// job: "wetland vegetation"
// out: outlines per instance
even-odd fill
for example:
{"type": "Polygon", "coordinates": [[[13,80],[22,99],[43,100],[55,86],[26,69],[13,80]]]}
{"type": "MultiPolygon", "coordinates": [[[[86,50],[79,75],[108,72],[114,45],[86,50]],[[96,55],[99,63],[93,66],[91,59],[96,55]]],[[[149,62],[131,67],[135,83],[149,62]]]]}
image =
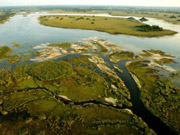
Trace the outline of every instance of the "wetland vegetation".
{"type": "Polygon", "coordinates": [[[139,31],[145,32],[156,31],[163,31],[163,28],[162,28],[158,26],[152,25],[154,26],[146,25],[142,25],[140,26],[135,26],[137,27],[139,31]]]}
{"type": "MultiPolygon", "coordinates": [[[[2,135],[9,134],[16,134],[20,135],[25,134],[32,134],[36,135],[41,134],[49,134],[47,135],[56,134],[98,134],[108,133],[135,134],[155,134],[155,132],[151,129],[138,117],[129,110],[124,108],[129,108],[133,105],[130,101],[130,94],[128,90],[124,85],[120,77],[111,74],[106,71],[99,68],[95,61],[91,60],[94,57],[100,59],[94,55],[80,56],[76,56],[72,58],[66,58],[61,60],[51,61],[53,60],[37,63],[33,63],[22,65],[17,65],[13,70],[9,69],[1,69],[0,74],[0,102],[0,107],[1,111],[0,118],[0,127],[2,135]],[[76,128],[80,126],[82,128],[76,128]],[[7,127],[11,126],[11,128],[7,127]]],[[[58,44],[52,44],[56,47],[58,44]]],[[[101,59],[101,63],[105,64],[101,59]]],[[[58,43],[59,46],[62,43],[58,43]]],[[[96,40],[95,44],[97,44],[96,40]]]]}
{"type": "Polygon", "coordinates": [[[122,51],[118,52],[119,51],[115,52],[114,52],[109,55],[110,60],[113,62],[117,62],[121,60],[131,60],[137,58],[137,56],[135,56],[135,54],[131,52],[127,51],[122,51]]]}
{"type": "Polygon", "coordinates": [[[143,17],[139,20],[142,22],[148,21],[149,20],[144,17],[143,17]]]}
{"type": "Polygon", "coordinates": [[[10,17],[15,15],[15,13],[9,12],[1,12],[0,10],[0,24],[1,24],[7,21],[10,17]]]}
{"type": "MultiPolygon", "coordinates": [[[[175,135],[180,133],[180,126],[179,122],[180,118],[180,88],[170,79],[178,79],[180,76],[180,72],[174,67],[178,66],[177,57],[159,50],[153,49],[145,49],[138,53],[128,49],[113,42],[95,37],[86,38],[81,41],[71,42],[71,40],[60,41],[63,35],[58,36],[58,41],[50,40],[50,43],[36,43],[29,41],[22,43],[13,42],[7,46],[1,45],[0,50],[0,134],[5,135],[55,135],[108,134],[143,134],[147,135],[160,134],[175,135]]],[[[97,16],[49,15],[40,16],[39,19],[41,24],[49,26],[67,28],[94,30],[106,32],[112,34],[123,34],[144,37],[153,37],[167,35],[177,33],[173,31],[164,29],[160,26],[152,25],[146,25],[147,17],[155,17],[173,23],[179,24],[180,10],[168,8],[163,9],[159,8],[156,9],[139,7],[135,8],[123,7],[122,8],[105,6],[95,7],[78,7],[72,6],[62,7],[56,6],[38,7],[33,8],[29,7],[19,8],[15,7],[9,8],[0,8],[0,23],[3,23],[16,13],[25,16],[29,13],[39,11],[54,13],[78,13],[82,14],[107,13],[111,15],[122,15],[133,16],[128,18],[98,17],[97,16]],[[142,22],[138,21],[135,16],[140,16],[142,22]]],[[[134,37],[134,41],[140,38],[134,37]]],[[[116,35],[107,35],[111,37],[116,35]]],[[[142,39],[149,41],[145,38],[142,39]]]]}
{"type": "Polygon", "coordinates": [[[7,56],[12,50],[13,49],[7,46],[3,46],[1,47],[0,48],[0,59],[1,59],[7,56]]]}
{"type": "MultiPolygon", "coordinates": [[[[178,120],[179,122],[180,117],[179,113],[180,113],[178,108],[180,107],[179,96],[180,98],[180,89],[172,84],[170,80],[167,78],[162,77],[158,75],[158,70],[148,66],[148,64],[151,62],[147,60],[143,60],[145,61],[137,61],[130,63],[127,67],[131,73],[135,76],[139,87],[140,88],[141,98],[146,107],[154,114],[159,117],[162,121],[171,127],[178,132],[180,131],[180,126],[178,120]]],[[[168,59],[169,60],[165,63],[170,63],[174,61],[168,59]]],[[[156,61],[156,62],[161,63],[162,59],[160,61],[156,61]]]]}
{"type": "Polygon", "coordinates": [[[124,73],[117,65],[113,65],[114,69],[109,65],[113,64],[107,60],[108,56],[112,62],[117,62],[123,60],[136,60],[126,65],[138,85],[141,93],[141,99],[146,107],[155,115],[175,131],[179,132],[179,126],[177,123],[179,118],[178,114],[179,100],[179,89],[173,85],[170,81],[159,76],[157,69],[153,69],[148,66],[149,60],[137,60],[135,59],[161,57],[154,61],[159,64],[168,63],[173,63],[172,56],[161,51],[157,50],[145,50],[138,56],[131,52],[122,50],[115,45],[109,44],[106,40],[95,38],[90,38],[85,40],[82,44],[64,42],[60,43],[45,44],[37,46],[32,49],[32,55],[22,55],[23,58],[17,61],[18,55],[7,55],[12,49],[8,47],[2,47],[2,59],[9,62],[14,68],[0,69],[0,112],[0,128],[2,135],[9,134],[32,134],[36,135],[41,134],[101,134],[105,133],[136,134],[156,134],[143,120],[131,111],[132,104],[130,92],[118,75],[124,73]],[[26,61],[31,61],[38,58],[41,62],[31,62],[27,64],[22,64],[26,61]],[[57,49],[64,54],[52,56],[53,52],[57,53],[57,49]],[[10,124],[12,128],[8,128],[10,124]],[[69,49],[71,51],[64,51],[69,49]],[[52,51],[50,54],[48,50],[52,51]],[[76,128],[80,126],[81,124],[81,128],[76,128]]]}

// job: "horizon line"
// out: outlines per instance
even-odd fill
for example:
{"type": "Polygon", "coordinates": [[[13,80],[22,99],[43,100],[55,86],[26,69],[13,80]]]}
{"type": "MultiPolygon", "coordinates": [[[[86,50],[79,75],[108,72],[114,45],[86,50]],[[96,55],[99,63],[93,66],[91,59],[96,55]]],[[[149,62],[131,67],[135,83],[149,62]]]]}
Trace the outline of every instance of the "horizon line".
{"type": "Polygon", "coordinates": [[[76,4],[71,4],[73,5],[67,4],[61,5],[57,5],[51,4],[53,5],[49,4],[51,5],[47,4],[48,5],[44,4],[46,5],[3,5],[1,6],[0,4],[0,7],[23,7],[32,6],[30,7],[37,6],[111,6],[118,7],[122,6],[127,7],[159,7],[170,8],[174,7],[172,8],[180,8],[180,6],[157,6],[159,5],[155,6],[151,6],[139,5],[140,6],[136,5],[102,5],[98,4],[96,5],[86,4],[88,5],[84,4],[86,5],[76,4]]]}

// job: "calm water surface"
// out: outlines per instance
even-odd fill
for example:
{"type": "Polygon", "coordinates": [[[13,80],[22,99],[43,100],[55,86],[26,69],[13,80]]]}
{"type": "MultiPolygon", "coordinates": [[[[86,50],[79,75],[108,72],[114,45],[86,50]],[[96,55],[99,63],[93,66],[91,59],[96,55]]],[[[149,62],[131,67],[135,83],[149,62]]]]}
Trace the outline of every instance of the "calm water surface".
{"type": "MultiPolygon", "coordinates": [[[[109,40],[113,43],[114,43],[123,48],[135,52],[139,52],[143,49],[159,49],[163,51],[168,52],[179,57],[180,59],[180,34],[172,35],[174,36],[169,36],[153,38],[145,38],[132,36],[122,35],[113,35],[103,32],[99,32],[91,30],[68,29],[51,27],[40,25],[38,19],[37,19],[40,15],[44,15],[48,13],[34,13],[26,16],[21,15],[17,15],[13,17],[7,22],[4,24],[0,25],[0,45],[12,45],[12,42],[16,42],[18,43],[25,44],[27,41],[28,43],[37,45],[43,43],[62,42],[66,41],[67,42],[76,42],[81,41],[85,38],[92,37],[97,37],[109,40]]],[[[161,20],[154,19],[152,18],[147,18],[149,19],[148,24],[154,24],[162,26],[164,28],[166,28],[174,30],[178,32],[180,32],[180,25],[178,25],[170,24],[161,20]]],[[[96,16],[107,16],[112,17],[112,16],[104,14],[100,14],[96,16]]],[[[136,19],[140,19],[137,16],[136,19]]],[[[83,14],[86,15],[87,17],[87,14],[83,14]]]]}
{"type": "MultiPolygon", "coordinates": [[[[103,32],[99,32],[91,30],[68,29],[51,27],[40,25],[38,19],[39,15],[47,15],[47,13],[33,13],[26,16],[21,15],[17,15],[13,17],[6,23],[0,25],[0,46],[7,45],[13,47],[15,53],[19,53],[21,50],[24,54],[27,50],[32,49],[31,44],[38,45],[42,43],[65,42],[79,42],[83,41],[83,39],[91,37],[97,37],[102,38],[108,40],[112,43],[117,45],[126,50],[131,51],[135,53],[140,53],[144,49],[156,49],[164,51],[171,54],[175,56],[178,63],[170,65],[177,70],[180,70],[180,31],[180,25],[176,25],[152,18],[148,18],[149,21],[145,23],[152,25],[158,25],[164,28],[174,30],[178,32],[178,34],[172,36],[168,36],[153,38],[145,38],[132,36],[122,35],[113,35],[103,32]],[[14,48],[12,42],[20,43],[25,46],[14,48]],[[28,42],[31,45],[24,45],[28,42]]],[[[163,128],[166,127],[161,121],[153,116],[144,106],[141,102],[139,97],[137,93],[133,94],[133,92],[139,92],[139,91],[134,81],[128,72],[124,68],[123,70],[124,66],[121,62],[118,66],[122,66],[123,71],[126,71],[124,75],[125,76],[121,75],[125,83],[131,91],[130,90],[133,101],[133,106],[132,110],[145,121],[147,122],[150,127],[154,127],[155,131],[163,131],[163,128]],[[152,126],[159,122],[160,124],[158,128],[152,126]],[[127,84],[130,83],[131,85],[127,84]]],[[[114,17],[106,14],[99,14],[96,16],[101,16],[114,17]]],[[[175,83],[180,85],[178,79],[175,83]]],[[[138,16],[134,18],[139,19],[138,16]]],[[[122,18],[128,18],[127,16],[122,18]]],[[[64,13],[60,15],[65,15],[64,13]]],[[[75,15],[80,15],[79,13],[75,15]]],[[[87,16],[87,14],[83,14],[87,16]]],[[[162,132],[157,132],[160,133],[162,132]]]]}
{"type": "MultiPolygon", "coordinates": [[[[32,13],[25,16],[21,15],[17,15],[11,18],[5,23],[0,25],[0,46],[6,45],[13,46],[12,42],[20,43],[23,45],[28,42],[30,44],[38,45],[42,43],[65,42],[79,42],[86,38],[91,37],[97,37],[102,38],[108,40],[112,43],[117,45],[126,50],[131,51],[135,53],[140,53],[144,49],[158,49],[176,56],[176,60],[179,64],[172,64],[173,68],[180,72],[180,25],[171,24],[162,20],[151,18],[146,19],[150,20],[145,23],[152,25],[158,25],[166,29],[169,29],[177,31],[179,33],[174,35],[161,37],[146,38],[124,35],[114,35],[103,32],[101,32],[90,30],[70,29],[58,28],[46,26],[39,24],[38,17],[41,15],[50,15],[50,13],[32,13]]],[[[25,52],[30,49],[32,49],[31,45],[27,46],[25,45],[17,48],[13,48],[15,53],[19,53],[20,51],[25,52]]],[[[128,18],[128,16],[113,16],[105,14],[96,14],[95,16],[118,17],[128,18]]],[[[92,14],[67,14],[70,15],[81,15],[92,16],[92,14]]],[[[176,84],[180,86],[179,80],[175,80],[176,84]]],[[[140,17],[133,17],[136,19],[140,19],[140,17]]],[[[65,14],[55,14],[58,15],[67,15],[65,14]]]]}

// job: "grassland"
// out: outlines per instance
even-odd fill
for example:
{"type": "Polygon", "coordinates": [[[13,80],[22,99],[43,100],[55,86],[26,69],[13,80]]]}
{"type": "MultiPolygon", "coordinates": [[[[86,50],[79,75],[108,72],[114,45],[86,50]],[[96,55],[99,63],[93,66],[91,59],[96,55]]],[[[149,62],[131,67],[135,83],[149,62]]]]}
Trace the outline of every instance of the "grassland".
{"type": "MultiPolygon", "coordinates": [[[[155,73],[159,72],[158,70],[148,67],[148,63],[151,61],[137,61],[133,62],[127,66],[130,72],[137,77],[139,83],[138,85],[140,88],[141,94],[141,98],[144,104],[152,113],[158,117],[165,123],[173,129],[178,133],[180,132],[180,126],[179,122],[180,118],[180,114],[179,110],[180,104],[179,100],[180,94],[180,90],[171,83],[171,81],[164,77],[162,77],[155,73]]],[[[171,63],[171,61],[164,60],[160,60],[160,63],[171,63]]]]}
{"type": "Polygon", "coordinates": [[[100,43],[96,41],[97,42],[93,42],[93,43],[97,48],[92,50],[95,52],[100,53],[105,53],[109,50],[100,43]]]}
{"type": "Polygon", "coordinates": [[[82,14],[100,14],[105,13],[116,16],[131,16],[144,17],[148,17],[160,19],[174,24],[180,24],[180,17],[179,10],[174,10],[172,7],[172,11],[170,8],[170,10],[165,8],[164,9],[152,8],[153,9],[149,8],[139,7],[138,8],[126,7],[120,7],[114,8],[116,7],[112,7],[111,6],[112,10],[109,10],[109,8],[105,10],[98,10],[98,8],[96,9],[90,9],[86,11],[84,8],[84,10],[76,11],[67,10],[69,11],[63,10],[59,10],[49,11],[52,13],[68,13],[73,14],[71,13],[82,14]],[[115,8],[114,10],[112,9],[115,8]]]}
{"type": "MultiPolygon", "coordinates": [[[[102,134],[106,133],[111,134],[156,134],[141,119],[131,112],[132,103],[130,93],[117,73],[122,71],[115,63],[111,65],[118,71],[110,69],[109,62],[102,58],[109,56],[111,61],[116,62],[120,60],[130,60],[139,58],[147,58],[159,64],[170,63],[174,63],[172,56],[161,51],[157,50],[143,50],[144,53],[137,56],[130,52],[122,50],[114,45],[110,45],[106,40],[95,38],[89,38],[84,41],[85,45],[64,42],[62,43],[53,43],[46,46],[45,51],[47,54],[52,49],[66,50],[68,47],[76,50],[80,49],[91,50],[94,52],[85,51],[81,54],[79,51],[67,52],[62,55],[66,57],[59,56],[57,59],[46,60],[39,62],[32,63],[16,62],[19,58],[18,55],[8,55],[3,58],[13,65],[8,68],[0,69],[0,129],[2,135],[10,134],[15,135],[30,134],[37,135],[46,134],[50,135],[59,134],[102,134]],[[112,48],[112,53],[107,54],[112,48]],[[153,59],[154,56],[161,59],[153,59]]],[[[149,67],[150,60],[133,62],[127,66],[141,90],[141,98],[146,107],[155,115],[170,127],[179,133],[179,124],[177,124],[179,117],[179,89],[174,86],[170,81],[165,79],[158,75],[158,70],[149,67]]],[[[47,56],[40,52],[44,47],[36,52],[31,51],[33,57],[47,56]]],[[[32,58],[28,53],[22,56],[23,61],[32,58]]],[[[49,54],[54,54],[53,51],[49,54]]]]}
{"type": "Polygon", "coordinates": [[[121,60],[130,60],[136,58],[136,55],[135,57],[134,53],[127,51],[122,51],[118,52],[115,52],[110,54],[109,57],[111,61],[116,63],[117,62],[121,60]]]}
{"type": "Polygon", "coordinates": [[[79,16],[57,16],[54,15],[50,16],[42,16],[39,18],[40,24],[42,24],[48,26],[66,28],[80,29],[95,30],[100,31],[107,32],[111,34],[124,34],[137,36],[146,37],[154,37],[158,36],[171,35],[176,33],[177,32],[169,30],[155,31],[150,31],[146,32],[140,31],[137,27],[137,26],[141,26],[144,25],[144,24],[136,20],[131,19],[117,18],[98,17],[92,16],[85,17],[79,16]]]}
{"type": "MultiPolygon", "coordinates": [[[[110,109],[105,107],[99,106],[94,105],[81,108],[82,107],[76,108],[72,108],[68,105],[64,106],[60,103],[58,103],[54,100],[50,98],[51,99],[46,99],[38,101],[39,100],[27,104],[28,107],[21,107],[22,111],[21,112],[19,108],[16,112],[9,113],[8,115],[0,115],[1,121],[0,121],[2,126],[0,127],[2,135],[11,134],[21,135],[24,134],[30,134],[37,135],[42,134],[55,135],[53,134],[60,135],[68,135],[75,134],[73,135],[86,134],[98,134],[109,133],[109,134],[113,133],[130,134],[132,133],[136,135],[144,133],[145,134],[156,134],[146,126],[142,120],[137,117],[130,114],[125,111],[121,110],[119,111],[114,109],[110,109]],[[12,126],[9,130],[8,126],[12,126]],[[12,124],[12,120],[13,122],[15,124],[12,124]]],[[[25,93],[28,94],[30,93],[25,93]]]]}
{"type": "Polygon", "coordinates": [[[65,135],[72,134],[76,135],[83,134],[105,134],[103,133],[114,134],[155,134],[140,118],[126,110],[121,109],[117,109],[103,99],[106,97],[112,97],[117,100],[116,106],[120,107],[124,106],[131,107],[129,91],[120,83],[120,79],[114,78],[104,73],[93,63],[88,60],[90,56],[82,56],[80,57],[76,57],[59,61],[47,61],[39,63],[26,65],[22,66],[23,65],[16,66],[15,70],[1,69],[0,72],[0,112],[0,130],[2,135],[12,134],[13,135],[24,135],[28,134],[37,135],[44,135],[46,134],[51,135],[58,134],[65,135]],[[110,107],[96,103],[76,104],[82,102],[89,101],[93,100],[111,105],[110,107]],[[68,98],[74,103],[66,104],[59,96],[65,96],[64,100],[68,98]]]}
{"type": "Polygon", "coordinates": [[[154,61],[159,64],[169,63],[167,64],[172,63],[177,63],[173,60],[168,58],[162,58],[154,61]]]}
{"type": "Polygon", "coordinates": [[[73,73],[72,68],[70,64],[65,62],[57,62],[59,63],[51,61],[46,61],[46,62],[38,64],[39,65],[32,66],[29,72],[30,75],[40,80],[45,81],[55,80],[65,75],[69,75],[73,73]]]}
{"type": "Polygon", "coordinates": [[[146,58],[155,56],[156,57],[162,57],[167,58],[165,57],[173,58],[173,56],[164,52],[159,50],[155,50],[151,49],[152,50],[142,50],[143,53],[139,56],[144,57],[146,58]]]}
{"type": "Polygon", "coordinates": [[[49,45],[49,46],[54,47],[61,47],[59,48],[64,47],[70,47],[71,45],[71,43],[63,42],[61,43],[54,43],[49,45]]]}
{"type": "Polygon", "coordinates": [[[118,16],[131,16],[144,17],[148,17],[160,19],[166,21],[170,23],[176,24],[180,24],[180,17],[178,13],[170,13],[166,12],[162,13],[164,12],[158,12],[146,11],[140,12],[142,11],[137,12],[139,11],[130,11],[132,12],[126,11],[117,12],[113,11],[115,12],[110,13],[111,15],[118,16]]]}

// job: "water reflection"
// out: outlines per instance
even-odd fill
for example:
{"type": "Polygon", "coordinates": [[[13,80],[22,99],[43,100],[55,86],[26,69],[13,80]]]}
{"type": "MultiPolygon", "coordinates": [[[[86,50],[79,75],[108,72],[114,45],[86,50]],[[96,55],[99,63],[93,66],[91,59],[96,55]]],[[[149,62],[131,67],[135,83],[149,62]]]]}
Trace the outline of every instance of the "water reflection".
{"type": "MultiPolygon", "coordinates": [[[[49,42],[49,43],[56,42],[65,42],[63,41],[74,42],[80,41],[84,38],[93,37],[98,37],[103,38],[109,40],[113,43],[118,45],[125,49],[139,53],[142,49],[157,49],[168,52],[172,54],[180,57],[180,34],[172,35],[174,36],[169,36],[154,38],[144,38],[132,36],[122,35],[113,35],[103,32],[99,32],[91,30],[68,29],[61,28],[57,28],[44,26],[39,24],[39,22],[37,18],[41,15],[44,15],[48,13],[34,13],[26,16],[21,15],[17,15],[13,17],[7,22],[4,24],[0,25],[0,45],[12,45],[12,42],[16,42],[24,44],[27,42],[37,45],[37,44],[49,42]]],[[[148,17],[149,21],[146,23],[152,24],[156,24],[161,26],[165,28],[170,28],[177,31],[180,31],[180,26],[178,25],[170,24],[166,22],[160,20],[149,18],[148,17]]],[[[101,14],[98,16],[109,16],[111,15],[101,14]]]]}
{"type": "MultiPolygon", "coordinates": [[[[169,53],[177,57],[176,61],[180,62],[180,35],[179,33],[175,35],[170,36],[147,38],[138,37],[125,35],[114,35],[103,32],[100,32],[91,30],[69,29],[51,27],[40,25],[38,19],[39,15],[47,15],[50,13],[32,13],[26,16],[20,15],[13,16],[9,21],[5,23],[0,25],[0,46],[5,45],[13,46],[11,42],[15,42],[23,44],[27,43],[37,45],[42,43],[65,42],[74,42],[83,41],[83,39],[90,37],[97,37],[102,38],[108,40],[113,44],[115,44],[126,50],[132,51],[137,54],[142,52],[140,50],[147,49],[155,49],[164,51],[169,53]]],[[[174,30],[180,33],[180,25],[171,24],[167,22],[160,20],[152,18],[146,18],[150,21],[145,22],[152,25],[158,25],[164,28],[174,30]]],[[[19,48],[13,48],[17,54],[20,51],[24,52],[32,48],[29,44],[29,46],[24,45],[19,48]]],[[[105,14],[97,14],[94,16],[120,17],[118,16],[112,16],[105,14]]],[[[173,66],[178,70],[180,67],[179,63],[173,66]]],[[[75,14],[80,15],[92,16],[92,14],[75,14]]],[[[141,17],[136,17],[134,18],[138,19],[141,17]]],[[[74,15],[73,13],[68,15],[74,15]]],[[[128,18],[128,16],[124,17],[124,18],[128,18]]],[[[65,15],[64,13],[60,15],[65,15]]]]}

